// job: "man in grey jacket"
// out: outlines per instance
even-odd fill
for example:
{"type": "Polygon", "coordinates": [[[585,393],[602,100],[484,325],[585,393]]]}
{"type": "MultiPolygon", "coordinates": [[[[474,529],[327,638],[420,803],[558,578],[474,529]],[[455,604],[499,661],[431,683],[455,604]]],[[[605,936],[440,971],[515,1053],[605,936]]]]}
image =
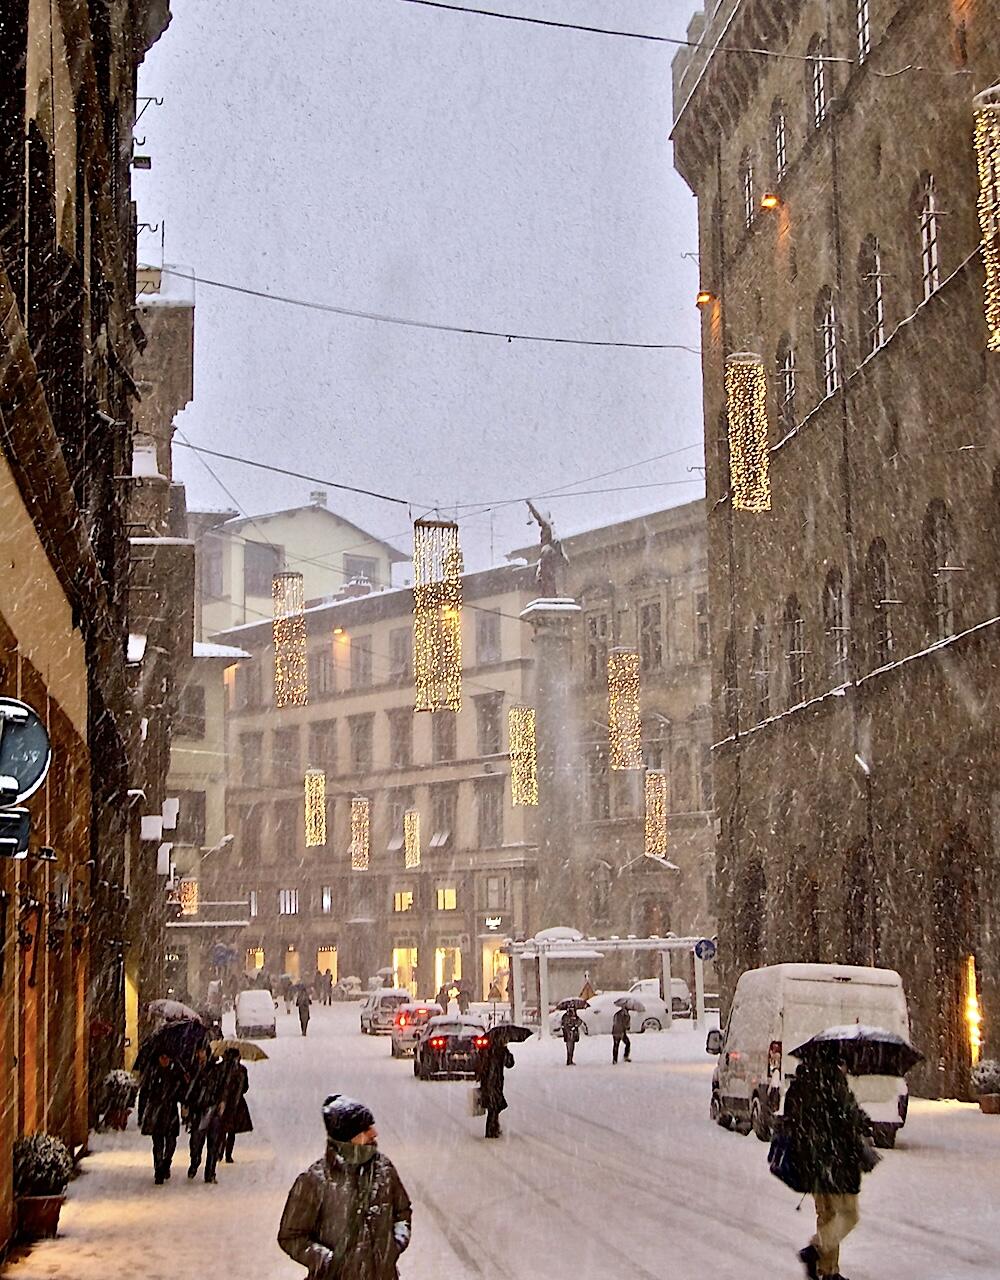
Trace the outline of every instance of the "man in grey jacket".
{"type": "Polygon", "coordinates": [[[328,1137],[326,1155],[298,1177],[289,1192],[278,1233],[278,1244],[292,1258],[308,1269],[309,1280],[397,1280],[396,1262],[410,1241],[411,1202],[392,1163],[376,1149],[377,1133],[372,1112],[358,1100],[334,1094],[323,1104],[323,1115],[328,1137]]]}

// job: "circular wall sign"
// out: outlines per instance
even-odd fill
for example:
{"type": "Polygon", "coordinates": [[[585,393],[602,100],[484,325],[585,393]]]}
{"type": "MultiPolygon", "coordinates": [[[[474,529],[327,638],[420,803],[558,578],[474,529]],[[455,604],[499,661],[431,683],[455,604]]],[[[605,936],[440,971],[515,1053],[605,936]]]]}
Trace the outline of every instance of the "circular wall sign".
{"type": "Polygon", "coordinates": [[[0,790],[0,805],[12,805],[21,803],[35,793],[44,781],[51,763],[51,746],[47,730],[35,711],[28,704],[12,698],[0,697],[0,776],[15,780],[17,785],[16,794],[12,788],[0,790]]]}

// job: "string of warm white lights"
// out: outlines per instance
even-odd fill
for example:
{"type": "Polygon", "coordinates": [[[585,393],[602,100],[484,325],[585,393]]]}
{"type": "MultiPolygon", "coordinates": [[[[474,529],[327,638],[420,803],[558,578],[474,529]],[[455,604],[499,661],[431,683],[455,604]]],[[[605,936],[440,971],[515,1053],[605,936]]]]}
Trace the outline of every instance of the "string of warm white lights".
{"type": "Polygon", "coordinates": [[[413,653],[416,705],[417,711],[460,710],[462,697],[462,647],[461,643],[462,563],[457,523],[421,520],[414,523],[414,630],[413,653]]]}
{"type": "Polygon", "coordinates": [[[409,809],[404,812],[403,819],[404,843],[404,864],[407,869],[411,869],[421,866],[421,847],[420,814],[418,809],[409,809]]]}
{"type": "Polygon", "coordinates": [[[278,708],[307,705],[308,700],[307,640],[304,607],[304,578],[300,572],[284,572],[273,576],[272,583],[275,704],[278,708]]]}
{"type": "Polygon", "coordinates": [[[648,770],[645,775],[644,786],[645,812],[644,831],[644,852],[648,857],[665,858],[668,852],[668,785],[666,773],[661,770],[648,770]]]}
{"type": "Polygon", "coordinates": [[[351,802],[351,843],[350,847],[351,869],[357,871],[368,871],[370,861],[370,802],[367,797],[355,796],[351,802]]]}
{"type": "Polygon", "coordinates": [[[324,846],[327,841],[326,816],[326,776],[324,770],[308,769],[305,775],[305,847],[315,847],[324,846]]]}
{"type": "Polygon", "coordinates": [[[979,185],[977,202],[981,234],[981,248],[985,274],[985,311],[988,330],[987,350],[1000,352],[1000,83],[978,95],[974,100],[975,122],[974,133],[979,185]]]}
{"type": "Polygon", "coordinates": [[[771,502],[769,471],[767,401],[767,383],[762,360],[756,353],[740,352],[727,357],[725,373],[730,461],[730,476],[733,508],[759,513],[770,510],[771,502]]]}
{"type": "Polygon", "coordinates": [[[188,877],[180,880],[178,884],[178,897],[181,914],[186,916],[197,915],[199,908],[199,883],[196,878],[188,877]]]}
{"type": "Polygon", "coordinates": [[[639,653],[634,649],[620,647],[610,650],[608,661],[609,750],[611,769],[616,770],[634,770],[642,767],[641,739],[639,653]]]}
{"type": "Polygon", "coordinates": [[[537,806],[539,801],[537,766],[536,715],[534,708],[523,706],[511,706],[508,713],[509,750],[510,754],[512,802],[514,806],[537,806]]]}

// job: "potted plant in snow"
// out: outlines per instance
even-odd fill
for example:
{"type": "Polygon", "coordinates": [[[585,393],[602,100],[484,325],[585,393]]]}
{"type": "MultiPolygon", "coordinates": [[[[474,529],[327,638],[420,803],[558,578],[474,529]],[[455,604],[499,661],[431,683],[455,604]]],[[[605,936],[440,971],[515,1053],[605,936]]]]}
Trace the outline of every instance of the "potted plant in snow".
{"type": "Polygon", "coordinates": [[[13,1152],[13,1182],[17,1213],[17,1231],[21,1240],[30,1241],[56,1236],[60,1211],[65,1198],[64,1193],[72,1171],[72,1161],[69,1150],[60,1139],[43,1133],[36,1133],[17,1139],[13,1152]]]}
{"type": "Polygon", "coordinates": [[[1000,1061],[993,1059],[984,1059],[971,1070],[971,1083],[978,1096],[979,1105],[982,1112],[989,1114],[1000,1114],[1000,1061]]]}
{"type": "Polygon", "coordinates": [[[125,1130],[138,1091],[138,1082],[131,1073],[122,1069],[115,1069],[107,1073],[103,1083],[103,1125],[118,1130],[125,1130]]]}

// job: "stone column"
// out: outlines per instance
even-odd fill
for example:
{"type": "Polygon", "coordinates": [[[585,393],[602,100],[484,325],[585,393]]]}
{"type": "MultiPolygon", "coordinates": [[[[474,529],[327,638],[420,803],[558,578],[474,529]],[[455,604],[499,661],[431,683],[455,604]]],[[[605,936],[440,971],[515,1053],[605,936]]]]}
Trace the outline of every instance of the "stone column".
{"type": "Polygon", "coordinates": [[[538,834],[538,881],[528,925],[530,933],[556,925],[575,926],[581,876],[576,861],[578,844],[575,834],[585,783],[580,755],[576,705],[573,697],[572,644],[573,629],[580,615],[580,606],[571,598],[543,598],[531,602],[520,616],[533,627],[536,725],[538,764],[539,804],[536,830],[538,834]]]}

